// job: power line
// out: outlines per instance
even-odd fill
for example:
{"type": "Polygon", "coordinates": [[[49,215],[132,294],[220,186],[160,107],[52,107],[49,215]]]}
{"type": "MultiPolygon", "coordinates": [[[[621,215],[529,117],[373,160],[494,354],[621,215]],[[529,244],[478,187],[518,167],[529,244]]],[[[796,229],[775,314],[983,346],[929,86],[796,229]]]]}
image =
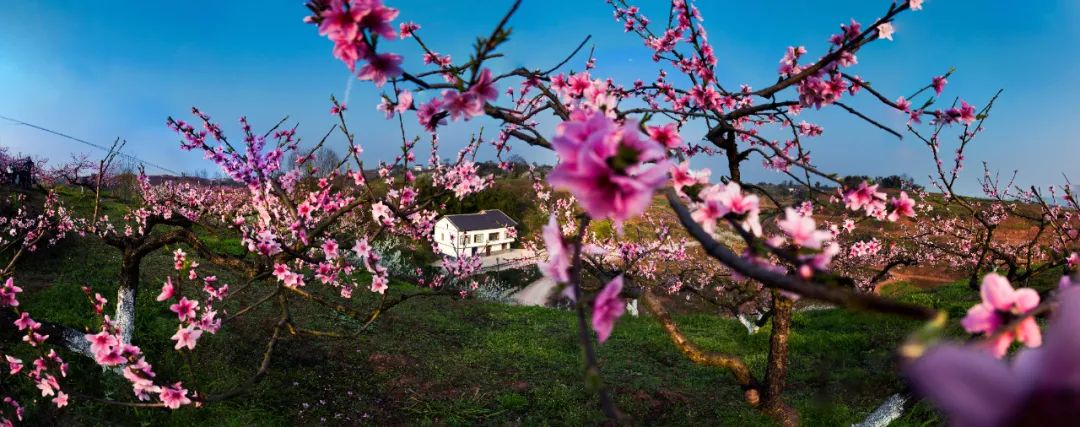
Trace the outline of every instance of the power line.
{"type": "MultiPolygon", "coordinates": [[[[108,152],[111,150],[101,145],[88,141],[68,135],[58,131],[53,130],[40,126],[15,119],[6,116],[0,115],[0,117],[16,124],[30,127],[68,139],[108,152]]],[[[175,171],[122,152],[118,152],[117,155],[124,158],[176,175],[183,175],[175,171]]]]}

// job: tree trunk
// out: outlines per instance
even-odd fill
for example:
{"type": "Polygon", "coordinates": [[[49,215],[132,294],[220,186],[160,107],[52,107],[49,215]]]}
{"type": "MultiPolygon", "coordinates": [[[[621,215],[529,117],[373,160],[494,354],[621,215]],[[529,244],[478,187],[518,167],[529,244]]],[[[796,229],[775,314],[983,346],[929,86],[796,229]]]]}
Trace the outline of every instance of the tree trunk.
{"type": "Polygon", "coordinates": [[[135,306],[139,286],[141,257],[129,250],[124,250],[120,274],[120,281],[116,301],[116,310],[113,320],[118,328],[120,337],[123,343],[130,343],[134,332],[135,306]]]}
{"type": "MultiPolygon", "coordinates": [[[[90,351],[90,342],[84,338],[85,333],[77,329],[40,319],[34,319],[42,325],[39,333],[48,336],[47,343],[66,348],[73,352],[83,355],[92,359],[94,354],[90,351]]],[[[19,343],[26,334],[19,330],[12,325],[17,318],[14,311],[1,310],[0,315],[0,324],[8,325],[0,328],[0,339],[14,343],[19,343]]]]}
{"type": "Polygon", "coordinates": [[[798,415],[795,410],[784,403],[782,397],[785,384],[789,360],[788,340],[789,340],[794,301],[784,296],[779,291],[773,290],[773,309],[772,328],[770,336],[770,347],[765,376],[766,388],[763,402],[765,411],[782,425],[793,426],[798,424],[798,415]]]}
{"type": "Polygon", "coordinates": [[[851,427],[885,427],[903,415],[907,403],[911,400],[911,396],[906,394],[897,393],[890,396],[863,421],[861,423],[855,424],[851,427]]]}

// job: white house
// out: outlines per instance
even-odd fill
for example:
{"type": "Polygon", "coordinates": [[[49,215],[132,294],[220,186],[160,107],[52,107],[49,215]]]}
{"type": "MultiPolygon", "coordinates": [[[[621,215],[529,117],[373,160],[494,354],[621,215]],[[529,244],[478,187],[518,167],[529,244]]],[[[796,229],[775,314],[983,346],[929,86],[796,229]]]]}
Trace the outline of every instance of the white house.
{"type": "Polygon", "coordinates": [[[446,215],[437,221],[434,228],[435,240],[441,253],[455,257],[477,255],[491,255],[509,250],[517,235],[512,230],[518,223],[499,210],[493,209],[470,214],[446,215]]]}

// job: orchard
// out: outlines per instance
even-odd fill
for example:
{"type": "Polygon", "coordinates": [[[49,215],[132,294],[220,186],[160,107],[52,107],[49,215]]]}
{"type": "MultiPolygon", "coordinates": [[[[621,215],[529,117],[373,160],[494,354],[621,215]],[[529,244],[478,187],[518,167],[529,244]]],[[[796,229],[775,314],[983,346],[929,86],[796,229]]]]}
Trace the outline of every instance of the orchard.
{"type": "MultiPolygon", "coordinates": [[[[505,9],[497,22],[462,22],[456,30],[476,38],[465,57],[448,55],[456,39],[417,20],[391,0],[314,0],[296,9],[295,25],[320,36],[327,57],[377,98],[335,93],[320,113],[334,118],[330,129],[305,128],[287,117],[261,130],[235,112],[191,108],[160,119],[174,137],[170,150],[198,153],[222,179],[154,176],[124,153],[132,147],[120,138],[104,152],[34,159],[33,188],[18,188],[13,173],[4,173],[0,226],[0,299],[5,371],[0,384],[0,416],[6,425],[37,424],[537,424],[947,424],[964,426],[1071,425],[1080,413],[1080,256],[1080,201],[1065,169],[1058,186],[1030,186],[966,156],[987,129],[1019,120],[994,113],[1009,93],[970,99],[949,84],[977,71],[928,70],[919,84],[891,94],[890,75],[860,75],[860,54],[884,50],[934,2],[881,0],[878,15],[855,20],[840,11],[835,28],[815,28],[821,43],[775,52],[775,72],[735,82],[725,68],[746,58],[728,57],[710,41],[726,30],[707,26],[706,16],[689,0],[662,5],[606,0],[616,27],[640,46],[633,80],[602,75],[589,36],[566,48],[559,62],[516,65],[524,55],[506,48],[522,15],[522,0],[485,5],[505,9]],[[915,146],[931,173],[916,180],[845,176],[811,153],[857,126],[915,146]],[[525,256],[514,268],[491,267],[484,254],[446,255],[435,226],[441,217],[502,208],[519,223],[510,236],[525,256]],[[486,330],[512,360],[493,364],[481,354],[428,378],[429,360],[468,349],[473,328],[486,330]],[[549,284],[544,308],[515,307],[508,297],[534,281],[549,284]],[[572,398],[546,407],[540,387],[564,387],[572,398]],[[362,115],[399,136],[373,141],[362,115]],[[285,404],[280,420],[239,415],[285,404]],[[468,128],[469,140],[443,143],[450,126],[468,128]],[[551,152],[552,164],[521,160],[526,150],[551,152]],[[869,325],[852,345],[843,325],[869,325]],[[689,384],[687,390],[653,393],[658,383],[689,384]],[[776,186],[747,178],[764,172],[785,183],[776,186]],[[980,194],[963,194],[962,181],[978,180],[980,194]],[[842,118],[842,127],[815,123],[824,114],[842,118]],[[475,381],[457,370],[500,373],[475,381]],[[391,157],[369,155],[373,147],[395,147],[391,157]],[[327,398],[339,408],[318,413],[327,398]],[[922,275],[945,279],[915,284],[922,275]],[[329,374],[364,369],[367,375],[329,374]]],[[[0,168],[15,171],[24,160],[4,147],[0,168]]]]}

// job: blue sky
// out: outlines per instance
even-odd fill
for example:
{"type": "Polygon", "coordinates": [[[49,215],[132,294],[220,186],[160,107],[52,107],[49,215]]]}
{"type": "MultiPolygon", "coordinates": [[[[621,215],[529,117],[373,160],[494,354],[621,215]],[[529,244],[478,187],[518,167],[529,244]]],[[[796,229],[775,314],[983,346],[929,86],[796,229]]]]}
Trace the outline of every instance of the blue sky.
{"type": "MultiPolygon", "coordinates": [[[[21,2],[6,4],[0,16],[0,113],[106,145],[116,137],[128,139],[127,153],[181,171],[215,170],[199,154],[179,152],[176,136],[163,125],[168,115],[187,118],[190,106],[199,106],[236,134],[236,118],[246,114],[257,128],[266,128],[287,114],[309,140],[319,138],[333,122],[328,112],[328,95],[345,96],[349,73],[330,54],[330,43],[300,21],[306,12],[300,1],[123,2],[21,2]]],[[[1080,180],[1080,141],[1072,127],[1080,93],[1080,24],[1080,2],[1065,0],[1021,2],[927,0],[923,11],[903,14],[896,23],[895,42],[875,42],[859,53],[854,71],[891,96],[905,95],[951,67],[957,67],[944,96],[959,96],[980,107],[998,88],[1005,89],[983,134],[968,153],[968,170],[961,189],[976,192],[981,160],[1006,173],[1020,169],[1019,183],[1041,185],[1060,183],[1062,172],[1080,180]]],[[[812,59],[824,52],[826,38],[851,17],[869,23],[889,6],[885,0],[743,2],[698,1],[719,58],[720,77],[728,88],[744,83],[760,88],[775,80],[776,64],[788,45],[806,45],[812,59]]],[[[494,69],[553,65],[590,33],[598,62],[594,75],[610,76],[627,85],[637,78],[651,79],[657,71],[640,39],[622,32],[604,1],[526,0],[511,24],[515,32],[494,69]]],[[[931,165],[927,149],[912,137],[900,141],[839,111],[805,112],[802,118],[825,125],[826,134],[812,142],[813,159],[824,169],[847,174],[909,174],[924,182],[931,165]]],[[[421,33],[434,49],[462,59],[477,35],[487,34],[511,1],[387,1],[402,11],[399,19],[421,23],[421,33]]],[[[349,96],[349,119],[370,157],[387,158],[397,151],[397,127],[374,110],[378,92],[370,83],[356,82],[349,96]]],[[[101,155],[66,139],[0,120],[0,142],[15,151],[62,159],[74,151],[101,155]]],[[[448,151],[459,146],[486,121],[451,124],[441,135],[448,151]]],[[[876,107],[868,98],[853,102],[883,122],[902,128],[904,117],[876,107]]],[[[415,64],[419,56],[410,40],[386,44],[415,64]]],[[[516,150],[530,160],[552,162],[554,155],[522,146],[516,150]]],[[[667,11],[662,1],[640,2],[645,13],[659,18],[667,11]]],[[[775,180],[776,173],[753,171],[748,179],[775,180]]],[[[697,140],[704,130],[689,127],[683,138],[697,140]]],[[[581,56],[567,67],[581,70],[585,57],[581,56]]]]}

